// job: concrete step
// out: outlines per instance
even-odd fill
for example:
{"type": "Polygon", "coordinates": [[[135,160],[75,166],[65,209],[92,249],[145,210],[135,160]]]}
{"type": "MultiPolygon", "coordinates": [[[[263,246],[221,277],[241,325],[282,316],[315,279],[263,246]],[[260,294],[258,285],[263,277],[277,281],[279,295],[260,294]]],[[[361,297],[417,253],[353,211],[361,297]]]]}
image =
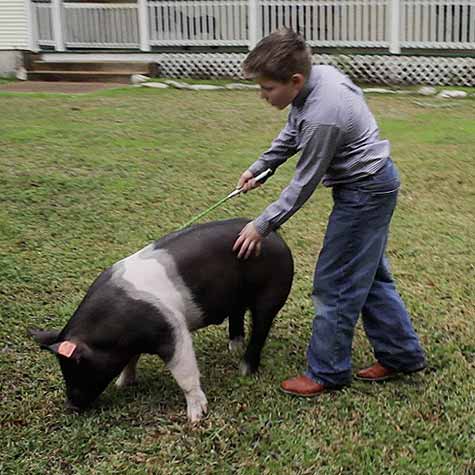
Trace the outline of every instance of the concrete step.
{"type": "MultiPolygon", "coordinates": [[[[44,71],[27,71],[28,80],[51,81],[85,82],[110,82],[126,84],[130,82],[131,73],[119,71],[112,72],[104,71],[57,71],[48,70],[44,71]]],[[[141,73],[132,73],[136,75],[141,73]]]]}
{"type": "Polygon", "coordinates": [[[36,60],[31,63],[29,70],[36,72],[37,71],[74,71],[111,72],[115,72],[135,74],[149,74],[151,71],[151,64],[142,62],[128,62],[96,61],[84,62],[60,61],[56,62],[39,60],[36,60]]]}

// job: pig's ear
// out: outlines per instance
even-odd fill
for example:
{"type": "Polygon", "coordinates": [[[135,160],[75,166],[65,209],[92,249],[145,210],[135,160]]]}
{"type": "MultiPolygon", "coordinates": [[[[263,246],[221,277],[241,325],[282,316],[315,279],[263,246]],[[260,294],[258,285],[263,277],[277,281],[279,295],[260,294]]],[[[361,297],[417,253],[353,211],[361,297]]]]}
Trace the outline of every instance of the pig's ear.
{"type": "Polygon", "coordinates": [[[73,342],[66,340],[49,346],[48,348],[55,353],[66,358],[71,358],[75,359],[78,355],[76,351],[77,349],[77,344],[73,342]]]}
{"type": "Polygon", "coordinates": [[[53,343],[57,342],[60,331],[56,330],[52,330],[50,331],[34,329],[29,329],[28,334],[39,344],[42,349],[48,349],[53,343]]]}
{"type": "Polygon", "coordinates": [[[53,344],[48,346],[47,349],[53,352],[59,356],[69,359],[76,362],[76,363],[80,363],[83,359],[91,357],[92,351],[89,346],[82,342],[75,342],[68,340],[64,340],[53,344]]]}

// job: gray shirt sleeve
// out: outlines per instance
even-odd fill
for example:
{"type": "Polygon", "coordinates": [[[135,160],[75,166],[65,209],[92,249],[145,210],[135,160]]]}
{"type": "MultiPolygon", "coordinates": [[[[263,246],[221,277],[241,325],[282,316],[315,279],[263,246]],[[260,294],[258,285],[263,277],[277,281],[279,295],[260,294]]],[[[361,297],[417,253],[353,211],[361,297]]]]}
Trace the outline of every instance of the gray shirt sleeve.
{"type": "Polygon", "coordinates": [[[291,156],[297,153],[296,132],[288,121],[286,125],[282,130],[277,137],[272,143],[271,147],[265,152],[259,158],[248,170],[255,176],[269,168],[274,172],[276,168],[287,160],[291,156]]]}
{"type": "Polygon", "coordinates": [[[340,136],[340,129],[335,125],[319,124],[312,126],[308,126],[304,133],[306,137],[301,155],[298,161],[294,175],[290,183],[282,192],[278,200],[268,206],[260,216],[253,221],[260,234],[264,236],[287,220],[309,199],[328,168],[335,154],[340,136]]]}

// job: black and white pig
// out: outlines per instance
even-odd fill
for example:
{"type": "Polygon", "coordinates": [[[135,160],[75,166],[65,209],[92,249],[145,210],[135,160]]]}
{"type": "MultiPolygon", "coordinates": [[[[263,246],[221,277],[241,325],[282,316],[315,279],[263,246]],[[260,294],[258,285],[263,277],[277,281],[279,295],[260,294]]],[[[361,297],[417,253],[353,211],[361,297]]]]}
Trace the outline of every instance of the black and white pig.
{"type": "Polygon", "coordinates": [[[115,377],[119,376],[116,385],[123,386],[134,383],[136,365],[141,353],[158,354],[164,361],[186,396],[188,419],[198,421],[207,412],[207,399],[200,386],[200,377],[192,342],[191,332],[211,324],[220,324],[229,316],[230,350],[241,345],[244,337],[244,314],[249,308],[252,316],[252,330],[240,369],[245,374],[254,373],[258,368],[262,349],[274,318],[284,304],[290,291],[293,277],[293,262],[291,252],[282,238],[274,231],[263,240],[261,253],[246,260],[238,259],[231,249],[239,232],[248,221],[243,218],[196,225],[168,235],[113,265],[102,273],[91,286],[82,302],[62,331],[30,330],[30,334],[41,346],[57,354],[65,382],[68,407],[80,410],[90,405],[115,377]]]}

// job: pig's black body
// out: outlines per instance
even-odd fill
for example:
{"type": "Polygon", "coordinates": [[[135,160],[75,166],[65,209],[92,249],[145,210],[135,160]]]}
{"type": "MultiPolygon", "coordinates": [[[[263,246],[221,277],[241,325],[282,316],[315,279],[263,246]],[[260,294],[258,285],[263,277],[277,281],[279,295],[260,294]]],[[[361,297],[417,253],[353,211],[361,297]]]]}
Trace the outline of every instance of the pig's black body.
{"type": "Polygon", "coordinates": [[[154,243],[154,249],[166,249],[173,255],[179,272],[197,303],[204,311],[203,326],[222,323],[227,316],[239,320],[247,308],[254,310],[258,305],[260,311],[277,312],[285,302],[291,286],[293,274],[293,263],[290,251],[280,236],[275,233],[270,234],[264,242],[260,256],[244,260],[237,259],[232,247],[239,232],[248,221],[240,219],[236,219],[195,226],[187,230],[172,234],[154,243]]]}
{"type": "Polygon", "coordinates": [[[70,321],[61,332],[31,332],[41,345],[57,352],[65,379],[68,399],[71,405],[81,408],[91,403],[119,373],[119,385],[127,384],[135,380],[135,368],[139,355],[143,353],[158,354],[167,364],[185,393],[188,405],[188,417],[197,421],[206,410],[206,399],[200,388],[198,371],[191,340],[190,332],[211,324],[220,324],[229,316],[229,333],[231,344],[240,341],[244,335],[244,314],[247,309],[251,310],[253,326],[248,345],[243,360],[243,369],[246,374],[256,371],[259,365],[261,351],[274,318],[285,302],[291,287],[294,265],[287,244],[274,232],[263,240],[261,255],[241,261],[231,249],[239,232],[248,221],[242,218],[199,225],[166,236],[133,255],[115,264],[101,274],[91,287],[70,321]],[[71,355],[64,355],[64,341],[74,349],[71,355]]]}

